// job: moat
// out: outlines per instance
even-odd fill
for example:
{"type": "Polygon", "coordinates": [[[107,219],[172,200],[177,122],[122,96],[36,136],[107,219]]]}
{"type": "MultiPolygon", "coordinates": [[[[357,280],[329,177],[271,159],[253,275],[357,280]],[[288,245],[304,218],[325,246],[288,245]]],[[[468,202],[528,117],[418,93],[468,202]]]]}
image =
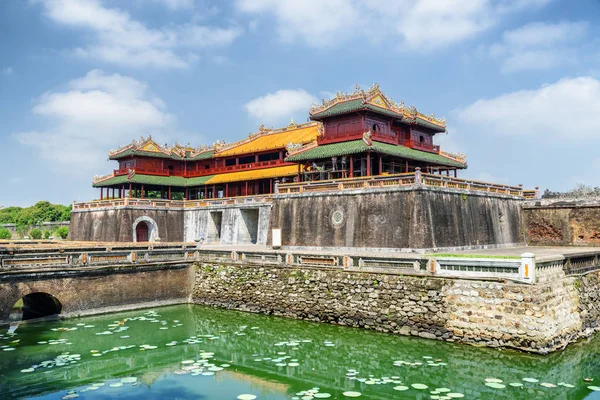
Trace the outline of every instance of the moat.
{"type": "Polygon", "coordinates": [[[442,399],[459,398],[482,399],[600,399],[600,357],[600,335],[574,344],[563,351],[543,356],[507,350],[490,349],[379,333],[358,329],[189,305],[182,305],[63,320],[24,324],[0,331],[0,390],[2,398],[85,399],[111,398],[132,399],[235,399],[242,395],[254,395],[258,399],[345,399],[354,396],[365,399],[442,399]]]}

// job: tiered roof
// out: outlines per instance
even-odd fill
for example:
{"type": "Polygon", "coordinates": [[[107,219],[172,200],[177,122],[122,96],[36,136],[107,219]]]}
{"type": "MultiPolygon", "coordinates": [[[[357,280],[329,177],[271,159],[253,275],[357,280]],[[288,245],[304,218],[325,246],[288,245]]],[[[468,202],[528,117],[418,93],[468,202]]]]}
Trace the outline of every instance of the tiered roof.
{"type": "Polygon", "coordinates": [[[369,145],[363,140],[354,140],[317,146],[307,146],[292,153],[286,158],[286,161],[293,162],[299,162],[356,154],[368,151],[372,151],[401,158],[431,163],[435,165],[462,168],[466,168],[466,160],[461,160],[457,157],[453,159],[451,154],[447,156],[413,149],[403,146],[395,145],[374,141],[369,145]]]}
{"type": "Polygon", "coordinates": [[[321,124],[317,122],[311,122],[303,124],[296,124],[293,122],[285,128],[275,129],[260,127],[258,133],[251,133],[248,138],[231,144],[226,144],[222,141],[216,142],[211,146],[203,146],[199,147],[183,146],[177,143],[173,146],[166,145],[162,146],[156,143],[151,136],[131,143],[109,152],[109,159],[117,160],[133,156],[143,156],[159,158],[164,158],[182,161],[190,161],[221,157],[237,156],[285,148],[290,144],[300,146],[315,140],[322,130],[321,124]]]}
{"type": "Polygon", "coordinates": [[[428,116],[421,113],[413,106],[406,107],[403,101],[396,103],[379,89],[379,85],[377,83],[367,90],[363,90],[357,85],[353,93],[347,94],[340,92],[333,99],[327,100],[323,100],[323,105],[313,105],[310,110],[310,118],[317,121],[321,121],[325,118],[344,114],[356,111],[369,111],[391,117],[410,125],[416,125],[425,127],[433,130],[437,132],[443,132],[447,129],[445,119],[437,118],[432,114],[428,116]]]}
{"type": "Polygon", "coordinates": [[[296,124],[292,121],[287,127],[276,129],[269,129],[261,126],[258,133],[252,134],[246,139],[226,146],[215,153],[214,157],[223,157],[262,152],[284,148],[291,143],[298,145],[303,145],[315,140],[321,131],[321,124],[316,122],[311,122],[303,124],[296,124]]]}

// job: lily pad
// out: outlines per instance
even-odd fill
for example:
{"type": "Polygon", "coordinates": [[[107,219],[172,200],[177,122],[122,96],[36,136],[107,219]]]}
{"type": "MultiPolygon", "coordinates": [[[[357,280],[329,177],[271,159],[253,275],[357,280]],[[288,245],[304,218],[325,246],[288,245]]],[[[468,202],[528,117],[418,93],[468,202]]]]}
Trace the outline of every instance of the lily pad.
{"type": "Polygon", "coordinates": [[[240,394],[242,395],[238,395],[237,398],[239,400],[253,400],[257,398],[257,396],[252,394],[240,394]]]}
{"type": "Polygon", "coordinates": [[[600,387],[598,386],[588,386],[587,388],[593,391],[600,391],[600,387]]]}
{"type": "Polygon", "coordinates": [[[409,390],[409,387],[400,385],[398,386],[396,386],[392,389],[399,391],[404,391],[409,390]]]}
{"type": "Polygon", "coordinates": [[[501,383],[504,382],[500,379],[494,378],[487,378],[486,377],[485,382],[492,383],[501,383]]]}
{"type": "Polygon", "coordinates": [[[516,382],[513,382],[509,383],[509,386],[516,387],[522,387],[523,385],[522,383],[516,382]]]}
{"type": "Polygon", "coordinates": [[[351,391],[347,391],[342,393],[344,397],[350,397],[354,398],[362,396],[360,392],[351,391]]]}
{"type": "Polygon", "coordinates": [[[503,389],[507,386],[503,384],[502,383],[492,382],[486,382],[485,385],[492,388],[497,389],[503,389]]]}
{"type": "Polygon", "coordinates": [[[533,378],[523,378],[522,380],[526,382],[533,383],[538,383],[539,381],[537,379],[533,378]]]}
{"type": "Polygon", "coordinates": [[[418,383],[414,383],[416,384],[411,384],[411,387],[418,390],[424,390],[428,388],[428,386],[424,384],[418,383]]]}
{"type": "Polygon", "coordinates": [[[312,396],[315,398],[330,398],[331,396],[331,394],[327,393],[316,393],[312,396]]]}
{"type": "Polygon", "coordinates": [[[117,382],[109,384],[109,387],[115,388],[122,387],[123,385],[123,383],[121,382],[117,382]]]}
{"type": "Polygon", "coordinates": [[[464,394],[460,393],[448,393],[447,392],[446,397],[451,398],[463,398],[464,396],[464,394]]]}
{"type": "Polygon", "coordinates": [[[539,386],[542,386],[548,388],[555,388],[558,386],[552,383],[544,382],[543,382],[539,384],[541,385],[539,386]]]}

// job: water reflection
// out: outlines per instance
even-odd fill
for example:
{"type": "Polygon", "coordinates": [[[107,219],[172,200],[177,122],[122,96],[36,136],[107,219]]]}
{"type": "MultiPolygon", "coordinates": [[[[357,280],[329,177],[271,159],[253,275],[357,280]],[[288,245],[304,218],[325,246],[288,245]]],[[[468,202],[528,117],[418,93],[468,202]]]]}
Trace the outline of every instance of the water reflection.
{"type": "Polygon", "coordinates": [[[20,325],[12,334],[5,330],[0,337],[0,392],[11,398],[58,398],[78,395],[82,398],[155,398],[234,399],[242,393],[256,394],[259,399],[279,400],[306,397],[305,391],[315,388],[342,400],[344,391],[361,391],[363,399],[429,398],[443,397],[446,392],[436,393],[434,388],[446,388],[474,399],[600,399],[600,392],[592,392],[587,386],[600,385],[600,337],[578,343],[559,353],[543,356],[460,345],[382,334],[356,329],[187,305],[61,321],[20,325]],[[501,379],[507,388],[495,389],[485,385],[485,378],[501,379]],[[573,388],[561,386],[550,388],[540,386],[540,382],[573,384],[573,388]],[[119,387],[109,387],[127,377],[136,377],[136,383],[126,383],[119,387]],[[410,386],[417,383],[428,386],[427,390],[414,389],[410,386]],[[523,387],[508,387],[509,382],[523,382],[523,387]],[[536,378],[539,383],[527,383],[522,378],[536,378]],[[84,389],[103,382],[107,384],[91,390],[84,389]],[[393,390],[399,386],[409,386],[407,391],[393,390]],[[592,383],[583,381],[585,377],[593,378],[592,383]]]}

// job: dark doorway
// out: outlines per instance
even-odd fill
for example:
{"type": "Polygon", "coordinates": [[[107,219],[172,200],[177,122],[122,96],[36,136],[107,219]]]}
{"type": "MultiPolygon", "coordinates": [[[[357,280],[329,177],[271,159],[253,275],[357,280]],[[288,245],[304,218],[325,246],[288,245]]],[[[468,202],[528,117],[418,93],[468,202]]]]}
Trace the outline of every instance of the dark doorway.
{"type": "Polygon", "coordinates": [[[19,315],[21,316],[20,320],[27,320],[36,319],[59,315],[62,310],[62,305],[55,297],[47,293],[39,292],[35,292],[25,296],[16,303],[11,314],[11,320],[16,320],[19,315]]]}
{"type": "Polygon", "coordinates": [[[144,222],[140,221],[136,227],[136,236],[137,242],[148,242],[149,236],[148,237],[149,231],[148,225],[144,222]]]}

